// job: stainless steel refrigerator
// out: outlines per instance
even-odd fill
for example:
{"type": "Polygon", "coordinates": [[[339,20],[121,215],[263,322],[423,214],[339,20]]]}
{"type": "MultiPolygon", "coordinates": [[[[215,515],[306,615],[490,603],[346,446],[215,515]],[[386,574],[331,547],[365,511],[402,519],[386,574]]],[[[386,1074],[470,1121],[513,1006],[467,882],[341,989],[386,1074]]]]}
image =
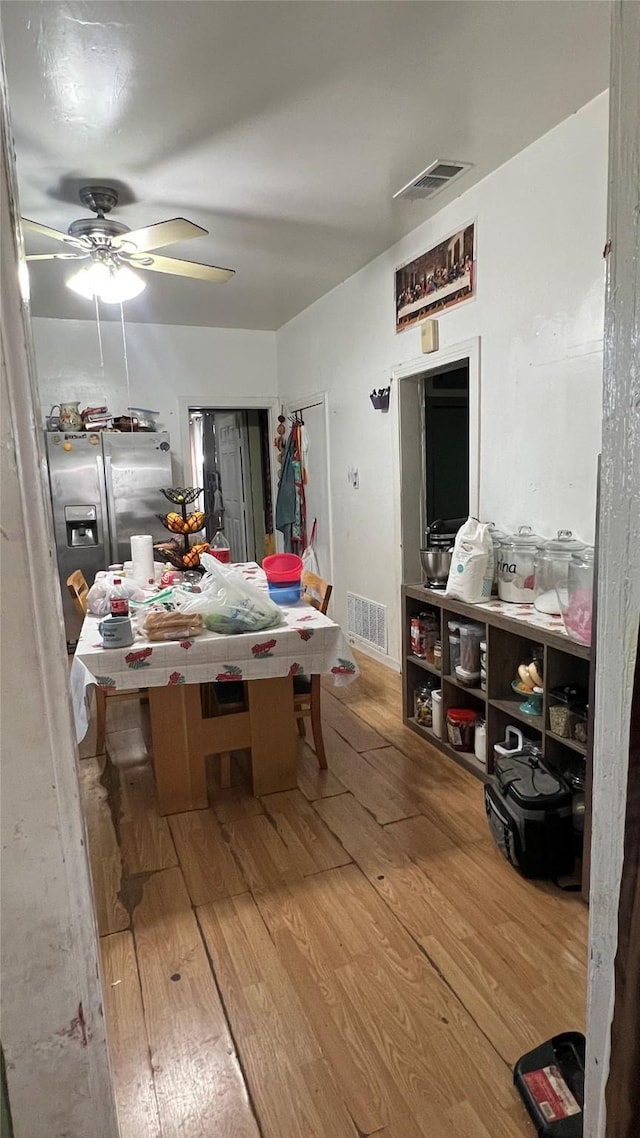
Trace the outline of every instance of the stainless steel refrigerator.
{"type": "Polygon", "coordinates": [[[67,578],[75,569],[81,569],[90,585],[98,571],[130,559],[130,537],[134,534],[149,533],[158,541],[166,537],[162,524],[155,515],[162,512],[166,504],[160,489],[172,486],[169,433],[73,433],[51,432],[46,434],[46,442],[57,553],[67,640],[71,647],[77,642],[81,623],[66,585],[67,578]]]}

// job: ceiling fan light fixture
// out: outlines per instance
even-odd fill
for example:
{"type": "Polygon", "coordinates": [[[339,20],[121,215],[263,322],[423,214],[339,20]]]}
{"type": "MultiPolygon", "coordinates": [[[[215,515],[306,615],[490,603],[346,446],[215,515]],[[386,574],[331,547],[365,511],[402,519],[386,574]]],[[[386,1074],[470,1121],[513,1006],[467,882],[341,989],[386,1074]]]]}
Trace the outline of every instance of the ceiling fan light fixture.
{"type": "Polygon", "coordinates": [[[66,280],[66,286],[82,297],[91,300],[96,296],[106,303],[120,303],[133,298],[141,293],[146,286],[146,282],[126,266],[110,266],[100,261],[96,261],[81,269],[66,280]]]}
{"type": "Polygon", "coordinates": [[[111,271],[108,280],[99,292],[99,298],[106,303],[120,303],[132,299],[140,294],[146,288],[146,283],[141,277],[126,266],[120,266],[119,268],[111,271]]]}

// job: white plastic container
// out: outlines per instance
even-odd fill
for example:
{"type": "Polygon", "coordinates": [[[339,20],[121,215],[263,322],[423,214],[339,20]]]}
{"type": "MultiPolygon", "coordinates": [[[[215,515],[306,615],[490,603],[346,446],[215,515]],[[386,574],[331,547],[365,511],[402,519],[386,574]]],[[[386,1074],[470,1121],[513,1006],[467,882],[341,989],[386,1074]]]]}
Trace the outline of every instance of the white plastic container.
{"type": "Polygon", "coordinates": [[[460,623],[460,659],[459,664],[456,668],[456,674],[471,674],[478,678],[480,674],[480,644],[485,634],[484,626],[474,624],[460,623]]]}
{"type": "Polygon", "coordinates": [[[438,738],[442,738],[442,693],[441,689],[436,689],[431,693],[432,703],[432,728],[434,733],[438,738]]]}
{"type": "Polygon", "coordinates": [[[486,723],[480,719],[476,724],[474,743],[474,753],[479,762],[486,766],[487,762],[486,745],[486,723]]]}

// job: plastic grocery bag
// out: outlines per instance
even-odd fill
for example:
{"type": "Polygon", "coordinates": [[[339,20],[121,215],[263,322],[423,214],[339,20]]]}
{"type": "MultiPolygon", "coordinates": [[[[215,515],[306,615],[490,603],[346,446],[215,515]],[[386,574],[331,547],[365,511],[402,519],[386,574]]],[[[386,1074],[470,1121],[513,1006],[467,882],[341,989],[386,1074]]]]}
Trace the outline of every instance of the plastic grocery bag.
{"type": "Polygon", "coordinates": [[[314,520],[309,541],[302,553],[303,572],[310,572],[319,576],[319,570],[315,548],[315,543],[317,531],[317,522],[315,518],[314,520]]]}
{"type": "Polygon", "coordinates": [[[490,600],[493,580],[493,545],[488,524],[481,523],[470,516],[456,535],[446,591],[447,595],[472,604],[490,600]]]}
{"type": "MultiPolygon", "coordinates": [[[[90,613],[99,616],[106,616],[110,611],[111,594],[114,592],[113,575],[107,575],[96,580],[87,593],[87,606],[90,613]]],[[[124,591],[130,601],[135,598],[143,598],[144,594],[137,583],[131,579],[122,577],[120,589],[124,591]]]]}
{"type": "Polygon", "coordinates": [[[246,581],[240,572],[224,565],[211,555],[201,554],[201,563],[206,571],[201,583],[201,592],[189,593],[175,588],[174,599],[184,614],[202,613],[206,628],[219,633],[236,633],[255,632],[275,626],[282,621],[282,610],[273,602],[265,591],[246,581]]]}

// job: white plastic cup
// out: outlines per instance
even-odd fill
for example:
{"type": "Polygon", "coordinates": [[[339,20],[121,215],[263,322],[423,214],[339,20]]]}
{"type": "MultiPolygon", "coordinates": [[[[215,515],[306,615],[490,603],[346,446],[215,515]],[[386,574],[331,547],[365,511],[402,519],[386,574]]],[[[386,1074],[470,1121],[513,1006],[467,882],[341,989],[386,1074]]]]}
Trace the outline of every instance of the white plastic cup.
{"type": "Polygon", "coordinates": [[[442,693],[441,689],[437,689],[432,692],[432,728],[434,733],[438,738],[442,738],[442,693]]]}

